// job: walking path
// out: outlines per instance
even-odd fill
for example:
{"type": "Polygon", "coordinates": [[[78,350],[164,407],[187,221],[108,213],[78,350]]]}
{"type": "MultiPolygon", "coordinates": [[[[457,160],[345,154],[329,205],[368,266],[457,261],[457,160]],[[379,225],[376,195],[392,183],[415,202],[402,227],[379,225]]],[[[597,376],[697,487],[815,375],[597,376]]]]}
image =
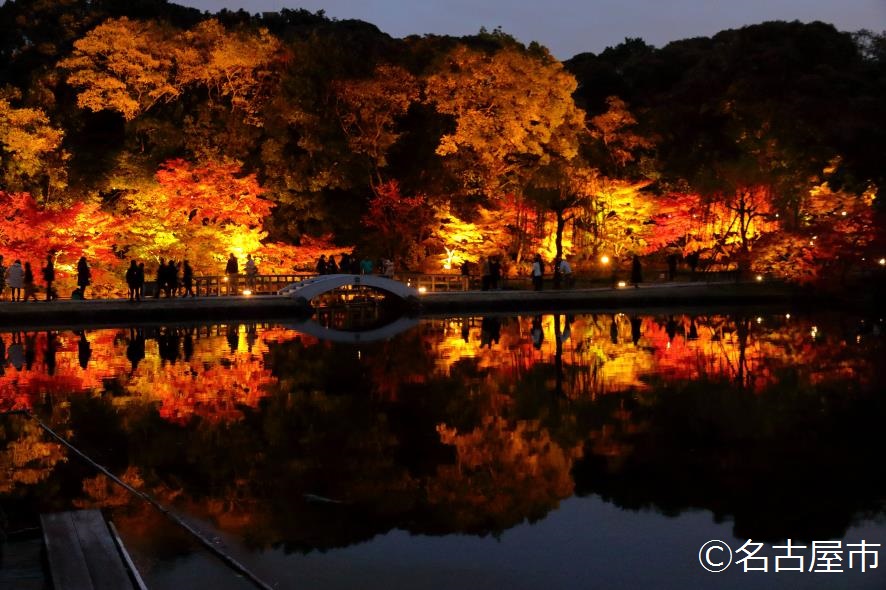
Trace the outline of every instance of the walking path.
{"type": "MultiPolygon", "coordinates": [[[[455,291],[423,294],[419,298],[419,314],[432,314],[474,312],[581,310],[650,307],[676,307],[718,305],[738,306],[783,303],[787,304],[801,301],[803,293],[779,283],[662,283],[634,288],[601,288],[540,291],[455,291]]],[[[141,322],[191,322],[242,320],[289,320],[308,317],[312,312],[291,297],[275,295],[247,296],[148,299],[138,303],[121,300],[96,300],[76,301],[0,302],[0,329],[6,326],[30,326],[117,325],[141,322]]]]}

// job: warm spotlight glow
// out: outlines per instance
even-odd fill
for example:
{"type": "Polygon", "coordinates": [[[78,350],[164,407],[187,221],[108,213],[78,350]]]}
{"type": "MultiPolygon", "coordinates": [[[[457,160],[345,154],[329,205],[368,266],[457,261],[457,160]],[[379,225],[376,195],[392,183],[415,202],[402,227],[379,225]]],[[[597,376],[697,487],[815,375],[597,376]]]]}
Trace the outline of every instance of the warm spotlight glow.
{"type": "Polygon", "coordinates": [[[228,277],[226,276],[221,279],[225,282],[228,282],[228,277]]]}
{"type": "Polygon", "coordinates": [[[757,275],[756,276],[756,280],[759,282],[763,281],[763,276],[759,274],[757,275]]]}
{"type": "Polygon", "coordinates": [[[625,288],[627,285],[628,284],[624,281],[619,281],[618,283],[618,287],[621,288],[625,288]]]}
{"type": "Polygon", "coordinates": [[[607,265],[610,261],[609,257],[606,255],[602,255],[600,258],[600,262],[605,265],[606,263],[607,265]]]}
{"type": "Polygon", "coordinates": [[[427,292],[427,288],[425,287],[419,287],[418,290],[419,293],[422,294],[426,293],[427,292]]]}
{"type": "Polygon", "coordinates": [[[886,266],[886,258],[880,258],[878,262],[881,266],[886,266]]]}
{"type": "Polygon", "coordinates": [[[763,318],[758,316],[756,319],[756,323],[758,324],[762,324],[763,320],[763,318]]]}
{"type": "Polygon", "coordinates": [[[245,296],[250,296],[252,295],[252,291],[248,289],[247,289],[242,292],[242,294],[245,296]]]}
{"type": "Polygon", "coordinates": [[[791,317],[791,314],[787,313],[789,314],[785,314],[785,318],[788,319],[792,318],[791,317]]]}

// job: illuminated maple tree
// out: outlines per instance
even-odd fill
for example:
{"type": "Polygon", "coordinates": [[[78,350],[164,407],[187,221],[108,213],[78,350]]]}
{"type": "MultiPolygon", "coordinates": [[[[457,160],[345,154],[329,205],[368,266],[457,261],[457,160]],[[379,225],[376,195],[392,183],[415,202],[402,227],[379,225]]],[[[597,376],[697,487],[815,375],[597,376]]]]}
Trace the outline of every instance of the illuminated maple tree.
{"type": "Polygon", "coordinates": [[[416,256],[410,256],[410,249],[422,243],[430,233],[430,225],[434,218],[433,212],[427,204],[427,198],[423,195],[408,197],[401,194],[397,181],[390,181],[379,185],[369,203],[369,208],[363,219],[363,224],[373,232],[380,251],[386,256],[401,264],[406,264],[416,261],[416,256]]]}
{"type": "Polygon", "coordinates": [[[258,252],[262,246],[261,241],[266,235],[260,226],[274,204],[262,198],[263,191],[254,175],[243,175],[238,164],[213,162],[202,165],[193,165],[183,160],[171,160],[162,165],[156,176],[157,184],[144,190],[128,192],[116,204],[116,211],[127,219],[118,238],[129,256],[151,260],[166,256],[178,260],[189,259],[198,272],[210,274],[233,252],[240,257],[258,252]]]}
{"type": "Polygon", "coordinates": [[[112,216],[105,213],[96,202],[77,201],[70,205],[40,206],[28,193],[7,193],[0,190],[0,240],[0,252],[8,262],[13,260],[32,261],[32,265],[43,263],[49,254],[53,255],[60,289],[74,289],[77,261],[84,255],[94,268],[93,274],[94,282],[100,283],[106,280],[109,272],[113,273],[120,263],[113,246],[113,236],[119,224],[112,216]]]}

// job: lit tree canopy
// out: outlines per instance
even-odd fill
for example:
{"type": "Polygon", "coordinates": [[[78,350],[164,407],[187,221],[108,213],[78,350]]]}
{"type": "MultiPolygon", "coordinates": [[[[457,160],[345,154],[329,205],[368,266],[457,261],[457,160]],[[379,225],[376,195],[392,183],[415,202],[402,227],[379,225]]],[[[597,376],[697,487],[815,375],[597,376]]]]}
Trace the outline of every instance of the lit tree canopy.
{"type": "Polygon", "coordinates": [[[527,173],[537,163],[546,164],[553,154],[568,160],[578,154],[578,134],[584,126],[584,113],[573,103],[572,94],[576,88],[576,81],[560,64],[546,53],[532,54],[511,47],[489,54],[458,46],[447,57],[441,69],[427,80],[427,99],[439,112],[453,117],[456,130],[441,137],[437,152],[441,157],[458,156],[464,161],[459,168],[468,191],[497,195],[509,187],[520,187],[527,173]]]}
{"type": "Polygon", "coordinates": [[[51,124],[45,112],[40,109],[13,107],[8,100],[0,96],[0,171],[3,185],[10,190],[26,190],[40,188],[65,188],[64,162],[68,155],[61,148],[64,132],[51,124]]]}

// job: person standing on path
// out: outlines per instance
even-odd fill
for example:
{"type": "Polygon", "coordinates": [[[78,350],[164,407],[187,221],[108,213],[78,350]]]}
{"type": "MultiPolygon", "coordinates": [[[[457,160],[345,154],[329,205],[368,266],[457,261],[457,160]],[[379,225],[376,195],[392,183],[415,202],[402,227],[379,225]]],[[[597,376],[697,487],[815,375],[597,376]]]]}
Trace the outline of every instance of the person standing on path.
{"type": "Polygon", "coordinates": [[[639,257],[634,254],[632,262],[631,281],[634,285],[635,288],[639,288],[639,284],[643,281],[642,274],[642,266],[639,257]]]}
{"type": "Polygon", "coordinates": [[[231,253],[227,262],[225,271],[228,279],[228,284],[227,295],[236,295],[238,290],[238,277],[239,273],[238,262],[233,252],[231,253]]]}
{"type": "Polygon", "coordinates": [[[317,275],[323,275],[327,274],[327,263],[325,255],[321,254],[316,264],[315,268],[317,275]]]}
{"type": "Polygon", "coordinates": [[[133,302],[135,299],[137,280],[136,279],[138,271],[138,266],[133,258],[125,274],[125,279],[128,289],[129,301],[133,302]]]}
{"type": "Polygon", "coordinates": [[[574,277],[572,273],[572,268],[565,256],[559,261],[559,273],[563,286],[568,289],[574,287],[574,277]]]}
{"type": "Polygon", "coordinates": [[[138,271],[136,275],[136,290],[135,295],[136,301],[141,301],[143,297],[143,293],[145,281],[145,262],[140,262],[138,266],[138,271]]]}
{"type": "Polygon", "coordinates": [[[26,262],[24,266],[24,272],[23,285],[24,297],[23,301],[26,301],[30,298],[37,302],[36,293],[37,290],[33,272],[30,262],[26,262]]]}
{"type": "Polygon", "coordinates": [[[51,253],[47,255],[46,265],[42,270],[43,277],[46,285],[46,300],[50,301],[57,298],[54,291],[53,284],[55,277],[53,258],[51,253]]]}
{"type": "Polygon", "coordinates": [[[165,259],[161,257],[159,263],[156,274],[156,287],[154,295],[155,298],[159,299],[166,283],[167,270],[165,259]]]}
{"type": "Polygon", "coordinates": [[[86,289],[91,283],[91,271],[85,256],[81,256],[78,262],[77,269],[77,284],[85,300],[86,289]]]}
{"type": "Polygon", "coordinates": [[[22,295],[22,290],[24,282],[24,272],[20,260],[15,260],[13,264],[6,270],[6,279],[11,291],[11,300],[16,301],[20,300],[22,295]]]}
{"type": "Polygon", "coordinates": [[[542,291],[543,287],[543,276],[544,272],[543,267],[543,262],[540,254],[536,254],[532,267],[531,275],[533,287],[535,291],[542,291]]]}
{"type": "Polygon", "coordinates": [[[187,259],[183,261],[182,274],[182,283],[184,287],[184,297],[195,296],[193,289],[193,270],[187,259]]]}
{"type": "MultiPolygon", "coordinates": [[[[258,274],[258,270],[257,265],[251,254],[248,254],[245,266],[246,281],[247,287],[251,292],[255,292],[256,278],[258,274]]],[[[326,268],[322,274],[327,272],[328,267],[326,268]]]]}
{"type": "Polygon", "coordinates": [[[500,290],[501,270],[501,264],[498,256],[493,256],[489,262],[489,287],[493,290],[500,290]]]}

